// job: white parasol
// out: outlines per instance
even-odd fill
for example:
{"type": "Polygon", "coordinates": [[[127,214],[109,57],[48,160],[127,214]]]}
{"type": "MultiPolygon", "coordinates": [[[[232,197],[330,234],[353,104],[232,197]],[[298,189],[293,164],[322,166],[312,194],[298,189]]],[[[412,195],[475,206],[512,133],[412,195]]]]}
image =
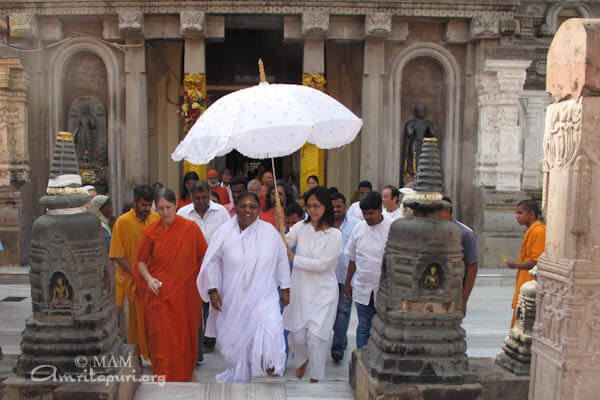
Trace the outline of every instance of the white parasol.
{"type": "MultiPolygon", "coordinates": [[[[234,149],[248,157],[260,159],[285,156],[297,151],[307,142],[323,149],[336,148],[352,142],[362,127],[362,120],[332,97],[311,87],[289,84],[270,84],[266,82],[262,61],[258,60],[261,80],[259,85],[233,92],[221,98],[209,107],[194,124],[172,154],[172,160],[177,161],[186,160],[194,164],[206,164],[214,158],[228,153],[234,149]]],[[[279,207],[279,198],[275,203],[279,207]]]]}
{"type": "Polygon", "coordinates": [[[247,157],[261,159],[288,155],[300,149],[305,142],[311,143],[322,149],[329,149],[342,146],[353,141],[362,126],[362,120],[331,96],[310,87],[290,84],[270,84],[263,80],[259,85],[233,92],[221,98],[209,107],[199,118],[172,154],[172,160],[177,161],[186,160],[194,164],[206,164],[215,157],[224,155],[235,149],[247,157]]]}

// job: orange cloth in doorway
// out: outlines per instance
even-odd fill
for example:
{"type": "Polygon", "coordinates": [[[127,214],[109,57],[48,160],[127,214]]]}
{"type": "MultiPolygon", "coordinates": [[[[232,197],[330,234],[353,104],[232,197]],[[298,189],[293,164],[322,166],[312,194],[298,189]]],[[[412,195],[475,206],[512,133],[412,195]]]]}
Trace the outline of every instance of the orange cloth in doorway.
{"type": "MultiPolygon", "coordinates": [[[[123,303],[126,295],[129,303],[129,313],[127,329],[127,343],[135,345],[139,355],[148,360],[148,346],[145,331],[144,316],[141,307],[141,298],[132,277],[130,273],[117,266],[115,283],[116,303],[117,307],[123,307],[123,303]]],[[[119,258],[125,258],[129,263],[132,269],[136,262],[138,245],[145,227],[156,221],[160,218],[157,213],[151,212],[145,221],[141,221],[137,216],[134,209],[132,207],[128,212],[120,216],[116,221],[113,228],[112,233],[111,245],[109,255],[110,259],[119,258]]]]}
{"type": "MultiPolygon", "coordinates": [[[[546,225],[540,221],[536,221],[527,229],[522,245],[519,262],[532,261],[537,261],[540,256],[544,252],[545,244],[546,225]]],[[[528,281],[535,279],[530,275],[528,270],[518,269],[516,276],[516,287],[512,303],[513,313],[511,328],[514,326],[516,315],[516,306],[521,285],[522,285],[528,281]]]]}
{"type": "Polygon", "coordinates": [[[192,371],[196,364],[198,349],[198,332],[202,315],[202,302],[196,286],[196,281],[207,246],[206,240],[196,223],[176,215],[174,222],[164,228],[161,219],[145,229],[138,249],[138,260],[147,264],[149,273],[155,278],[162,282],[158,295],[154,295],[148,288],[145,280],[135,267],[133,272],[136,282],[142,295],[153,374],[163,376],[168,381],[191,381],[192,371]]]}

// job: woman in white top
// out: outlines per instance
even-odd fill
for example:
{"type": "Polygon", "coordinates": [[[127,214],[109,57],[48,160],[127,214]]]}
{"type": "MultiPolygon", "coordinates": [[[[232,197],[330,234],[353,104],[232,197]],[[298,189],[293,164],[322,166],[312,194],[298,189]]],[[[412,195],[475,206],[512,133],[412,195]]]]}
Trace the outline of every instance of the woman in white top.
{"type": "Polygon", "coordinates": [[[286,236],[288,247],[288,258],[294,263],[291,278],[290,304],[285,308],[283,316],[285,328],[290,331],[290,343],[292,352],[299,365],[296,371],[296,375],[300,380],[304,375],[308,366],[310,382],[317,382],[324,377],[325,364],[328,343],[335,320],[338,298],[338,287],[335,271],[338,256],[341,250],[342,242],[341,232],[333,226],[333,210],[328,190],[323,187],[316,187],[308,191],[305,197],[308,216],[306,221],[295,223],[286,236]],[[295,256],[289,249],[296,246],[295,256]]]}

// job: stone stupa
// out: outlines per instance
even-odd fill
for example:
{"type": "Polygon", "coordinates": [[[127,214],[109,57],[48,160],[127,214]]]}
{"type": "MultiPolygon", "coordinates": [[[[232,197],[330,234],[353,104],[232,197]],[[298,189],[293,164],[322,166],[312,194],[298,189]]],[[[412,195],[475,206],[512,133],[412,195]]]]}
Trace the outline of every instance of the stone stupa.
{"type": "Polygon", "coordinates": [[[93,366],[93,374],[113,374],[120,366],[97,360],[120,359],[128,352],[118,335],[118,315],[114,300],[114,270],[108,256],[98,217],[85,211],[84,205],[90,197],[82,187],[71,132],[60,132],[57,137],[46,196],[39,200],[46,213],[34,221],[32,232],[30,270],[32,308],[33,316],[27,320],[21,343],[22,353],[15,367],[16,374],[27,378],[41,366],[52,366],[59,375],[86,375],[93,366]]]}

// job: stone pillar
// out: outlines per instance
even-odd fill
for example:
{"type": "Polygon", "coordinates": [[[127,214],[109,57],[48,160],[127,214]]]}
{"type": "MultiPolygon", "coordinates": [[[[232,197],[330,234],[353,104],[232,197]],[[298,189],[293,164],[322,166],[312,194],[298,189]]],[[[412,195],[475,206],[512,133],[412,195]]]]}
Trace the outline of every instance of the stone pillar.
{"type": "MultiPolygon", "coordinates": [[[[303,85],[312,87],[318,90],[324,90],[326,83],[324,74],[325,68],[325,43],[324,39],[329,29],[329,14],[326,10],[320,9],[313,9],[303,13],[301,29],[304,38],[303,71],[303,85]]],[[[308,189],[306,183],[308,176],[313,175],[317,176],[321,185],[326,185],[325,178],[325,151],[311,144],[307,143],[300,150],[300,174],[299,178],[300,192],[303,193],[308,189]]]]}
{"type": "Polygon", "coordinates": [[[361,134],[360,180],[369,180],[376,191],[385,183],[381,181],[382,173],[382,155],[383,146],[381,142],[383,115],[383,104],[382,81],[385,70],[385,49],[383,40],[374,38],[365,40],[364,48],[363,67],[362,102],[362,116],[364,123],[361,134]]]}
{"type": "Polygon", "coordinates": [[[23,245],[20,230],[21,186],[29,180],[29,156],[27,140],[27,102],[26,98],[27,84],[27,79],[19,59],[0,59],[0,227],[0,240],[4,248],[0,253],[0,265],[18,265],[20,261],[20,252],[23,245]]]}
{"type": "Polygon", "coordinates": [[[522,157],[520,128],[518,124],[519,108],[519,98],[523,90],[529,60],[508,60],[486,59],[477,81],[479,115],[477,149],[475,167],[475,184],[479,189],[475,203],[478,208],[475,213],[475,229],[479,232],[480,264],[486,267],[504,267],[501,252],[515,257],[519,254],[522,237],[521,227],[514,221],[514,210],[516,203],[526,197],[521,190],[522,157]]]}
{"type": "MultiPolygon", "coordinates": [[[[206,108],[206,77],[204,29],[205,25],[205,16],[204,12],[195,10],[185,10],[180,12],[180,30],[185,39],[184,46],[184,103],[187,103],[187,112],[189,116],[189,122],[184,122],[184,136],[206,108]],[[194,103],[198,103],[198,112],[194,111],[194,103]]],[[[184,160],[184,174],[190,171],[194,171],[198,174],[201,180],[207,180],[207,165],[194,165],[184,160]]]]}
{"type": "Polygon", "coordinates": [[[522,186],[523,190],[532,191],[541,191],[542,187],[543,163],[543,139],[545,110],[549,102],[549,96],[545,91],[539,90],[525,90],[520,98],[521,108],[521,113],[520,117],[523,140],[523,173],[522,186]]]}
{"type": "Polygon", "coordinates": [[[560,26],[549,48],[546,91],[551,94],[552,104],[547,109],[544,142],[544,160],[548,175],[545,179],[544,196],[547,201],[547,224],[545,252],[538,260],[537,310],[533,336],[531,380],[529,400],[577,400],[597,399],[600,392],[600,270],[600,227],[597,223],[600,217],[600,100],[598,88],[600,84],[599,61],[600,38],[597,33],[600,28],[600,19],[569,19],[560,26]]]}
{"type": "Polygon", "coordinates": [[[122,37],[126,38],[125,73],[126,98],[125,103],[125,190],[131,190],[134,185],[149,184],[149,173],[147,111],[147,95],[146,56],[144,40],[144,13],[131,11],[119,13],[119,29],[122,37]]]}

